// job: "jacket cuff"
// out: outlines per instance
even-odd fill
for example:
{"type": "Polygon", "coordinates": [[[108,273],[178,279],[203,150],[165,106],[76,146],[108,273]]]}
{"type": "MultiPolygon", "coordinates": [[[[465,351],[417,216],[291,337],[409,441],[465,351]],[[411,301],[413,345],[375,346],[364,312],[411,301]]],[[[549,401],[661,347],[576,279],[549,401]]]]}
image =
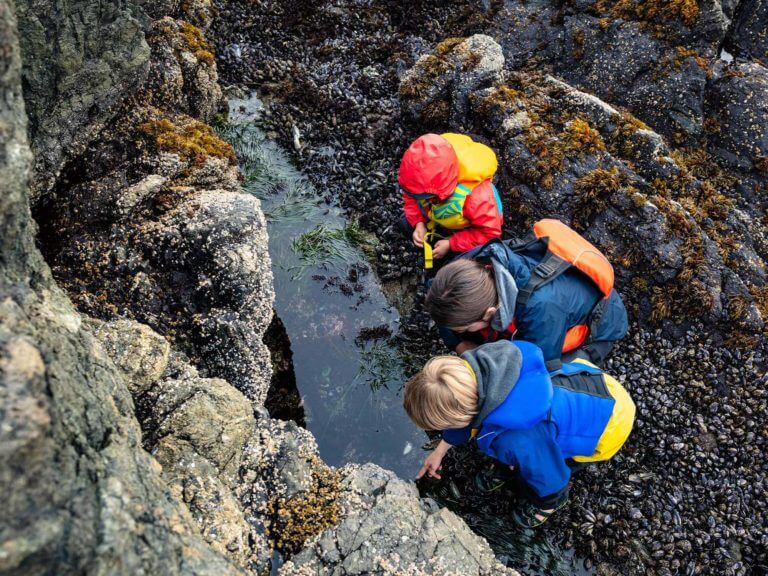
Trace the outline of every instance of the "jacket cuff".
{"type": "Polygon", "coordinates": [[[449,429],[442,431],[442,439],[453,446],[461,445],[469,441],[471,437],[471,428],[467,427],[462,429],[449,429]]]}

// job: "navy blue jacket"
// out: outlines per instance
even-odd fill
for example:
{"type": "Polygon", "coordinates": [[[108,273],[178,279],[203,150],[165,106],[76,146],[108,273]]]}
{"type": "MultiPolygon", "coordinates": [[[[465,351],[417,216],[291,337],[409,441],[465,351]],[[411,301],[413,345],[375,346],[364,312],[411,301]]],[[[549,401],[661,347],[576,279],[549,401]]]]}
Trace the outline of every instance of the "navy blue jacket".
{"type": "MultiPolygon", "coordinates": [[[[528,282],[534,269],[544,256],[545,249],[516,253],[509,246],[509,242],[496,241],[460,256],[466,258],[486,260],[492,262],[499,301],[499,309],[491,322],[492,335],[488,337],[475,333],[458,334],[445,327],[440,327],[440,332],[446,345],[452,350],[464,339],[479,343],[491,341],[507,336],[505,331],[514,318],[517,330],[513,338],[531,342],[541,347],[545,360],[560,359],[566,332],[572,327],[588,323],[590,314],[602,295],[596,285],[579,270],[572,268],[534,292],[524,307],[517,306],[516,301],[518,288],[523,288],[528,282]]],[[[590,339],[595,342],[614,342],[624,337],[628,330],[627,314],[620,295],[614,290],[609,297],[602,317],[590,339]]]]}

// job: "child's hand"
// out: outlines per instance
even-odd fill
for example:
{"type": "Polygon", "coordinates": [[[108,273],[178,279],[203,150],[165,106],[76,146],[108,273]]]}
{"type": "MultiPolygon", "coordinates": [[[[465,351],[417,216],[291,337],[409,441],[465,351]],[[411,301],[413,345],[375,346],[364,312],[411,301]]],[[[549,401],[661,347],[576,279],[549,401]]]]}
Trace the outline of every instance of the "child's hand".
{"type": "Polygon", "coordinates": [[[439,450],[435,450],[426,458],[424,464],[416,476],[416,480],[420,479],[426,474],[433,478],[441,479],[439,472],[441,469],[441,464],[444,454],[444,453],[439,450]]]}
{"type": "Polygon", "coordinates": [[[450,251],[450,243],[448,239],[444,239],[437,242],[433,249],[433,258],[437,259],[441,259],[448,255],[450,251]]]}
{"type": "Polygon", "coordinates": [[[427,230],[426,225],[422,222],[418,222],[415,227],[413,232],[412,237],[413,244],[417,247],[422,248],[424,240],[427,230]]]}
{"type": "Polygon", "coordinates": [[[442,460],[446,453],[450,450],[452,446],[444,440],[441,440],[437,447],[434,450],[425,460],[424,464],[417,475],[415,480],[417,480],[423,477],[425,473],[428,473],[431,478],[441,479],[439,472],[442,460]]]}

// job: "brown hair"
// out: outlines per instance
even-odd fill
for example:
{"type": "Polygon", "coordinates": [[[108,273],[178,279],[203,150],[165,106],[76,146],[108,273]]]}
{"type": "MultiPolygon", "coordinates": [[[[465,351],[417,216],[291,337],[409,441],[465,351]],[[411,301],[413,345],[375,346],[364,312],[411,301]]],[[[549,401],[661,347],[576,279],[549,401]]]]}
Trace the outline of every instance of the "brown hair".
{"type": "Polygon", "coordinates": [[[491,266],[469,259],[462,259],[447,264],[437,273],[426,297],[425,306],[432,318],[438,325],[450,327],[461,327],[482,320],[486,310],[498,305],[498,296],[491,266]]]}
{"type": "Polygon", "coordinates": [[[466,427],[477,413],[478,394],[475,377],[469,366],[461,359],[455,356],[437,356],[428,361],[422,370],[406,384],[403,403],[406,411],[413,422],[422,429],[431,430],[440,430],[466,427]]]}

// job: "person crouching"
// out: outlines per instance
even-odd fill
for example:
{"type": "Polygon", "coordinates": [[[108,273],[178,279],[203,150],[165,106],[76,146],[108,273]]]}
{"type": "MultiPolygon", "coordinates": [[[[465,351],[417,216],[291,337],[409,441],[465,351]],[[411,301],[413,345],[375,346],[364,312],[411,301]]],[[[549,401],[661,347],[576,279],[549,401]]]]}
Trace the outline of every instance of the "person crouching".
{"type": "Polygon", "coordinates": [[[433,268],[433,260],[445,260],[452,253],[462,253],[482,245],[492,239],[501,237],[503,220],[501,199],[492,181],[498,167],[496,155],[490,148],[462,134],[425,134],[413,142],[403,155],[399,169],[398,180],[403,192],[403,205],[405,221],[401,226],[409,231],[414,245],[424,250],[425,268],[433,268]]]}
{"type": "Polygon", "coordinates": [[[550,374],[547,370],[541,350],[530,342],[501,340],[468,351],[460,356],[437,356],[428,361],[422,370],[405,385],[404,408],[413,422],[422,429],[443,431],[441,443],[426,459],[416,479],[426,474],[439,479],[442,459],[451,447],[475,439],[480,450],[516,471],[526,488],[527,505],[514,513],[514,520],[520,525],[531,528],[541,525],[557,510],[566,505],[572,466],[611,459],[628,439],[634,422],[635,406],[630,396],[617,380],[584,359],[565,364],[550,374]]]}

